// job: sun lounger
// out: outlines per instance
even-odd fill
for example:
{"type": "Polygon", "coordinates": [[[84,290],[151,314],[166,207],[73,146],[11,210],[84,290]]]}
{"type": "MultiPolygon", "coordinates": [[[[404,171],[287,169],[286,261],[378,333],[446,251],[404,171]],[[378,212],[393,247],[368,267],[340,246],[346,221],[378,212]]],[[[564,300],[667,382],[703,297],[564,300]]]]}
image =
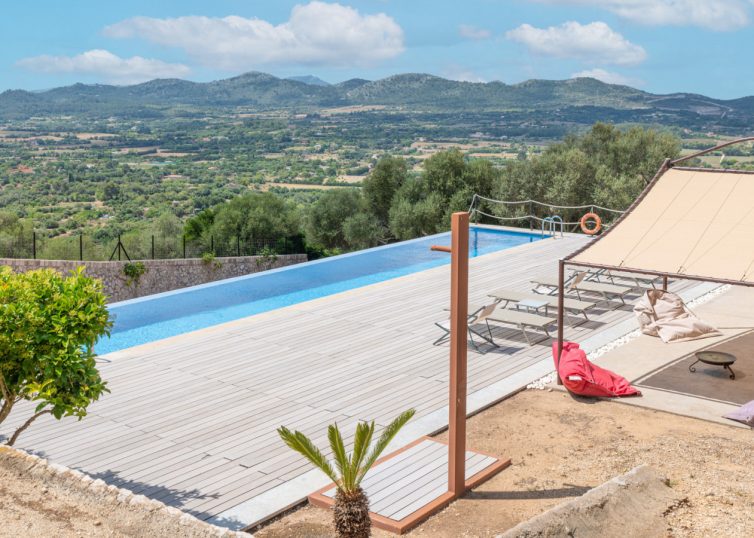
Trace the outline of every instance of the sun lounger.
{"type": "Polygon", "coordinates": [[[552,338],[549,332],[549,327],[556,323],[556,319],[530,313],[514,310],[498,306],[487,318],[490,322],[516,326],[522,333],[529,345],[540,342],[548,338],[552,338]],[[535,342],[531,341],[525,329],[532,329],[544,332],[547,335],[542,339],[535,342]]]}
{"type": "MultiPolygon", "coordinates": [[[[556,297],[528,292],[524,292],[505,289],[500,289],[489,293],[488,295],[496,299],[500,303],[505,303],[502,307],[507,308],[511,302],[517,302],[529,299],[547,301],[545,313],[547,314],[549,308],[558,309],[558,300],[556,297]]],[[[596,306],[595,302],[579,300],[570,298],[564,298],[564,309],[569,312],[578,315],[583,315],[586,321],[590,321],[586,312],[596,306]]]]}
{"type": "MultiPolygon", "coordinates": [[[[604,301],[608,302],[613,298],[617,298],[625,305],[624,297],[634,289],[633,287],[597,282],[585,281],[586,273],[580,272],[565,282],[566,290],[574,291],[582,301],[581,292],[592,293],[602,296],[604,301]]],[[[552,295],[557,293],[559,284],[557,279],[553,278],[541,278],[530,281],[535,285],[534,291],[538,291],[541,287],[547,289],[546,295],[552,295]]]]}
{"type": "Polygon", "coordinates": [[[658,284],[661,282],[661,277],[656,275],[601,269],[596,270],[592,269],[586,269],[582,270],[574,270],[573,273],[583,272],[587,274],[586,280],[591,281],[604,282],[620,285],[625,285],[632,284],[636,290],[656,289],[658,284]]]}
{"type": "MultiPolygon", "coordinates": [[[[480,350],[473,336],[474,334],[496,347],[499,346],[494,342],[487,318],[494,311],[497,305],[493,303],[489,305],[469,305],[467,327],[469,338],[474,348],[481,353],[485,353],[480,350]],[[489,338],[471,327],[477,324],[485,323],[489,338]]],[[[450,319],[434,324],[445,332],[445,333],[432,344],[437,345],[446,340],[450,337],[450,319]]]]}

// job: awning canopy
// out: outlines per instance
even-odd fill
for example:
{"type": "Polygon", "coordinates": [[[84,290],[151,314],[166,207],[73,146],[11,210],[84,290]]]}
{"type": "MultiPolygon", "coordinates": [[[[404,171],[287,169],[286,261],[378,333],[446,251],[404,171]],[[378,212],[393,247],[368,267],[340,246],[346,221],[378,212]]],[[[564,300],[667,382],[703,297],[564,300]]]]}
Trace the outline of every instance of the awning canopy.
{"type": "Polygon", "coordinates": [[[582,250],[566,259],[566,263],[613,268],[705,280],[726,281],[754,286],[754,172],[674,167],[668,161],[635,203],[613,227],[582,250]]]}

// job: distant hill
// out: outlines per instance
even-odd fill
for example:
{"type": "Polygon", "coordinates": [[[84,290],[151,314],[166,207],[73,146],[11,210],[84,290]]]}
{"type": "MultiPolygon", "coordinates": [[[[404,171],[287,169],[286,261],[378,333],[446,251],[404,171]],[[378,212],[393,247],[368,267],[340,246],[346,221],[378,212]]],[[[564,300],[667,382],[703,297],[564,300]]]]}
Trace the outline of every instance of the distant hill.
{"type": "Polygon", "coordinates": [[[331,84],[325,81],[318,77],[311,75],[304,75],[298,76],[287,77],[287,80],[302,82],[306,84],[317,86],[330,86],[331,84]]]}
{"type": "Polygon", "coordinates": [[[511,85],[500,82],[478,83],[454,81],[426,74],[401,74],[375,81],[354,79],[332,85],[310,75],[283,79],[265,73],[251,72],[232,78],[205,83],[173,79],[160,79],[129,86],[93,85],[79,84],[38,92],[10,90],[0,94],[0,119],[21,119],[33,116],[66,114],[90,117],[126,116],[147,117],[212,109],[244,108],[261,110],[278,109],[313,110],[323,107],[378,104],[410,111],[445,112],[505,112],[540,113],[548,111],[579,116],[599,113],[608,118],[617,117],[630,122],[632,117],[663,119],[663,114],[673,113],[677,117],[706,118],[749,129],[754,122],[754,97],[720,100],[687,93],[656,95],[626,86],[607,84],[591,78],[580,78],[560,81],[533,80],[511,85]]]}

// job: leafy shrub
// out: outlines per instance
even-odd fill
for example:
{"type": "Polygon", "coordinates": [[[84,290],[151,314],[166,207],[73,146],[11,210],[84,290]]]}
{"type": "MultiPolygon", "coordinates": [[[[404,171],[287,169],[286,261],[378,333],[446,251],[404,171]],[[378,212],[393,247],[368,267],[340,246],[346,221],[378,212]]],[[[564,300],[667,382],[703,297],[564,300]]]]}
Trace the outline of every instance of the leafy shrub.
{"type": "Polygon", "coordinates": [[[258,267],[265,265],[270,266],[277,261],[277,255],[275,251],[269,247],[266,246],[258,252],[255,262],[258,267]]]}
{"type": "Polygon", "coordinates": [[[14,444],[19,435],[37,418],[44,414],[51,414],[57,419],[67,416],[85,417],[88,406],[105,392],[109,392],[96,367],[93,346],[101,336],[108,335],[111,326],[101,282],[86,276],[81,267],[67,278],[50,269],[14,273],[7,267],[1,267],[0,275],[0,424],[6,419],[18,401],[25,400],[36,402],[35,412],[11,437],[7,444],[14,444]]]}
{"type": "Polygon", "coordinates": [[[216,258],[215,254],[211,252],[205,252],[201,258],[203,263],[208,266],[212,267],[214,269],[218,269],[222,267],[222,263],[218,260],[216,258]]]}
{"type": "Polygon", "coordinates": [[[127,278],[126,284],[129,286],[134,286],[138,285],[141,277],[145,274],[147,270],[145,265],[141,262],[129,262],[124,265],[123,269],[123,273],[127,278]]]}

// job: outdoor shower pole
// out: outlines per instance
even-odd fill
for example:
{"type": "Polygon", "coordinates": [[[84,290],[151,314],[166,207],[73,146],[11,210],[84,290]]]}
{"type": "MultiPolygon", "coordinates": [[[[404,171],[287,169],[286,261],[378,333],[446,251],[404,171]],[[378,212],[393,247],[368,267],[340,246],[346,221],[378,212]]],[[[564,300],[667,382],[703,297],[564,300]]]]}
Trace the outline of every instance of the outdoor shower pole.
{"type": "Polygon", "coordinates": [[[466,418],[467,377],[468,285],[469,212],[455,212],[451,218],[451,247],[439,246],[432,246],[430,250],[451,253],[450,338],[449,420],[448,451],[448,492],[452,494],[454,499],[459,498],[465,491],[466,418]]]}
{"type": "Polygon", "coordinates": [[[467,372],[468,279],[469,214],[465,212],[455,212],[451,219],[451,297],[450,372],[449,417],[448,490],[459,498],[465,491],[465,463],[467,372]]]}
{"type": "Polygon", "coordinates": [[[557,384],[562,385],[563,383],[559,374],[559,364],[563,349],[564,333],[564,291],[565,261],[562,259],[559,260],[558,279],[558,325],[557,348],[556,371],[557,384]]]}

